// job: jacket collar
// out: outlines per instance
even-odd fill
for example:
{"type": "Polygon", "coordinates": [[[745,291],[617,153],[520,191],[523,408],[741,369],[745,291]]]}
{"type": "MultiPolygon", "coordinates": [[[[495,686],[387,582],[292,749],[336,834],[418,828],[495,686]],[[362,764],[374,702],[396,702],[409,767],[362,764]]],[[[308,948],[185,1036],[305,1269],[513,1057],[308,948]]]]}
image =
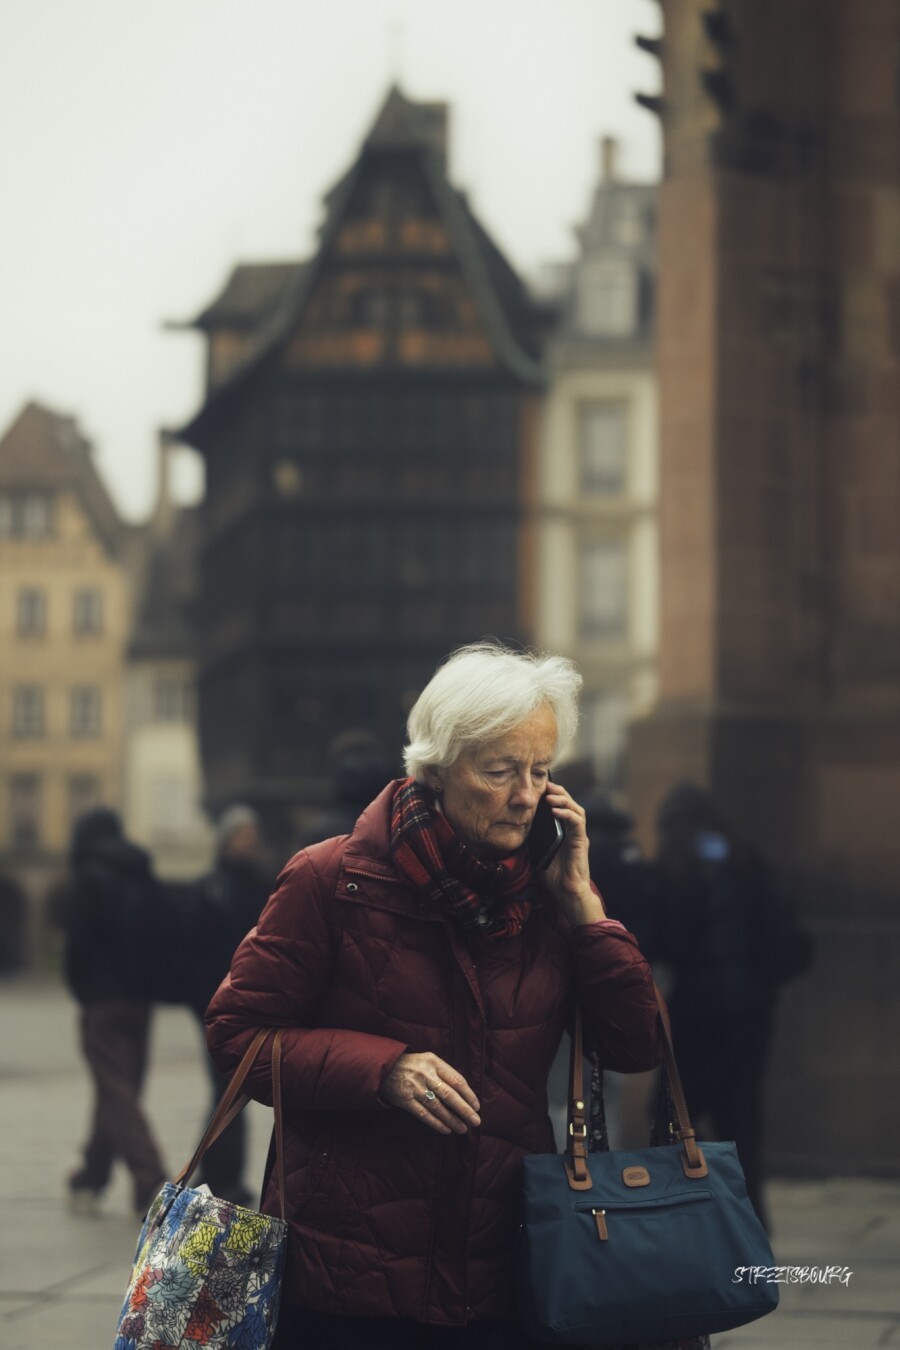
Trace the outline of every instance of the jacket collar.
{"type": "Polygon", "coordinates": [[[391,813],[393,797],[402,780],[396,779],[390,781],[360,816],[346,846],[343,857],[343,864],[346,870],[356,869],[374,873],[387,879],[398,881],[402,879],[393,864],[390,845],[391,813]]]}

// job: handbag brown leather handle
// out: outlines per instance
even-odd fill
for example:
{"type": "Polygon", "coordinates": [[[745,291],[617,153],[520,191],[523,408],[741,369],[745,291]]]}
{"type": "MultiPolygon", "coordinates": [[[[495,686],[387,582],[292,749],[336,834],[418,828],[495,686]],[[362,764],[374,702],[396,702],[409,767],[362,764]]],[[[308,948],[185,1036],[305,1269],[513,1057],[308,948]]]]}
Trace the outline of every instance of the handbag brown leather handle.
{"type": "MultiPolygon", "coordinates": [[[[568,1120],[568,1143],[565,1166],[572,1190],[589,1190],[592,1185],[587,1163],[588,1151],[587,1127],[588,1109],[584,1091],[583,1058],[583,1032],[581,1008],[577,1005],[570,1057],[568,1120]]],[[[676,1116],[676,1134],[683,1147],[682,1166],[687,1178],[696,1179],[707,1175],[708,1168],[691,1122],[680,1076],[675,1058],[668,1010],[658,987],[654,984],[664,1055],[663,1063],[676,1116]]]]}
{"type": "MultiPolygon", "coordinates": [[[[194,1154],[174,1180],[176,1187],[183,1187],[196,1170],[206,1152],[249,1102],[250,1097],[240,1091],[266,1040],[273,1034],[272,1029],[262,1029],[257,1032],[235,1071],[213,1113],[194,1154]]],[[[271,1062],[275,1141],[275,1158],[280,1210],[280,1216],[284,1221],[286,1212],[285,1199],[282,1086],[282,1030],[274,1031],[271,1062]]]]}

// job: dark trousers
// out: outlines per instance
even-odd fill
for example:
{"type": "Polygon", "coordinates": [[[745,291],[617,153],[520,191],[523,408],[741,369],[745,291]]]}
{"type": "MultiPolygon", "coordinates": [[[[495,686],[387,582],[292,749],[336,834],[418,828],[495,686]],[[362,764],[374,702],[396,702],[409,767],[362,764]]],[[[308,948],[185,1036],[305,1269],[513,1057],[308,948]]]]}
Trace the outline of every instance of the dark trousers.
{"type": "Polygon", "coordinates": [[[83,1006],[81,1014],[81,1045],[93,1080],[95,1093],[90,1133],[84,1148],[84,1166],[74,1179],[76,1185],[100,1191],[107,1185],[116,1158],[122,1159],[132,1174],[136,1206],[149,1204],[164,1179],[164,1167],[156,1142],[139,1102],[147,1065],[150,1016],[150,1005],[121,999],[83,1006]]]}
{"type": "Polygon", "coordinates": [[[672,1014],[673,1035],[678,1065],[690,1114],[695,1125],[698,1117],[707,1115],[718,1140],[734,1140],[746,1180],[749,1198],[764,1227],[769,1227],[763,1189],[763,1088],[771,1041],[771,1017],[765,1009],[759,1015],[736,1018],[710,1017],[701,1020],[679,1016],[676,1009],[672,1014]]]}
{"type": "MultiPolygon", "coordinates": [[[[213,1195],[225,1199],[234,1199],[244,1188],[243,1181],[246,1147],[246,1122],[243,1112],[208,1149],[201,1164],[200,1179],[208,1185],[213,1195]]],[[[211,1113],[226,1089],[229,1080],[218,1071],[205,1049],[205,1036],[203,1019],[206,1005],[192,1008],[200,1024],[201,1034],[204,1038],[204,1051],[212,1093],[211,1113]]]]}
{"type": "Polygon", "coordinates": [[[537,1345],[512,1323],[479,1322],[457,1327],[433,1326],[392,1318],[369,1318],[332,1316],[290,1306],[282,1306],[272,1350],[354,1350],[537,1350],[537,1345]]]}

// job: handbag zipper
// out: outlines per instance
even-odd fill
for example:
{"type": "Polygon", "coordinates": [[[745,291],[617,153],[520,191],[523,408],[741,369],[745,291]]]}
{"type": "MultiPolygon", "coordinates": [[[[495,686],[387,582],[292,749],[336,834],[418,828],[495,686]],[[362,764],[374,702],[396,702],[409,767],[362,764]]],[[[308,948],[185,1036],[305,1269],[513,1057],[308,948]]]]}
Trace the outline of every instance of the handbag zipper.
{"type": "Polygon", "coordinates": [[[648,1201],[627,1203],[618,1205],[614,1203],[603,1208],[588,1204],[574,1206],[577,1212],[588,1212],[594,1217],[598,1239],[603,1242],[610,1240],[606,1218],[609,1209],[623,1216],[631,1212],[665,1208],[670,1208],[674,1205],[690,1203],[712,1198],[712,1192],[704,1190],[668,1197],[661,1197],[648,1201]]]}

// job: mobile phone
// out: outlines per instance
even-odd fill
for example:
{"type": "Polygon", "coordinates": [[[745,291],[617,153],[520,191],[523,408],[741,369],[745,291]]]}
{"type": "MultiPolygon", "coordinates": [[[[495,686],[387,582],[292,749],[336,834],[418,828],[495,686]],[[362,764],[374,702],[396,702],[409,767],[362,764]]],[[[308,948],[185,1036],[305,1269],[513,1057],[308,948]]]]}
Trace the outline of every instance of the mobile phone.
{"type": "Polygon", "coordinates": [[[546,869],[552,861],[564,841],[566,834],[565,825],[553,812],[545,795],[542,795],[538,802],[528,837],[528,844],[533,865],[542,870],[546,869]]]}

